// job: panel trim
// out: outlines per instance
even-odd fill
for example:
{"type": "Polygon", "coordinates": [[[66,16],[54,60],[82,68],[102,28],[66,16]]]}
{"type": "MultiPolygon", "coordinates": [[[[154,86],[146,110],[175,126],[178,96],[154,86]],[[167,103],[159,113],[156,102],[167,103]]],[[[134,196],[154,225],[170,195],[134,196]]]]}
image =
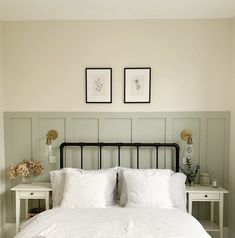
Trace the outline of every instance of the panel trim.
{"type": "MultiPolygon", "coordinates": [[[[131,120],[127,127],[131,142],[140,142],[141,135],[138,134],[138,119],[159,119],[164,120],[165,124],[164,131],[164,142],[179,142],[175,139],[173,124],[173,120],[198,119],[199,121],[199,155],[200,163],[204,168],[207,160],[203,159],[207,157],[207,147],[206,143],[208,119],[223,119],[225,124],[224,139],[224,168],[223,177],[224,185],[227,189],[228,183],[229,141],[230,115],[230,111],[213,111],[209,112],[205,111],[179,112],[14,112],[4,112],[5,144],[6,149],[5,154],[7,163],[10,163],[12,156],[10,146],[11,143],[9,133],[11,129],[10,120],[13,119],[31,119],[31,153],[33,158],[38,159],[40,158],[40,151],[38,147],[38,137],[39,129],[38,121],[41,119],[49,119],[54,120],[64,119],[63,128],[64,135],[60,135],[67,141],[71,141],[73,132],[72,123],[72,119],[97,119],[98,129],[97,142],[105,142],[104,139],[103,130],[105,130],[105,119],[114,119],[118,120],[125,119],[131,120]]],[[[14,214],[14,210],[8,214],[9,220],[13,220],[14,214]]],[[[6,189],[9,189],[10,181],[6,178],[6,189]]],[[[170,152],[166,150],[165,152],[165,158],[167,158],[170,152]]],[[[117,141],[113,135],[115,143],[117,141]]],[[[133,149],[133,156],[135,152],[133,149]]],[[[176,138],[179,138],[178,134],[176,138]]]]}

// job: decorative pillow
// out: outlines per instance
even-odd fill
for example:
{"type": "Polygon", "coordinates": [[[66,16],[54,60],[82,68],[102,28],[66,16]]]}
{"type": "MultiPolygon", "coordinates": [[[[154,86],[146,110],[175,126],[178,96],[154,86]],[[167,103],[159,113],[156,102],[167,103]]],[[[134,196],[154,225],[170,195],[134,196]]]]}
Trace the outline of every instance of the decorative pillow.
{"type": "Polygon", "coordinates": [[[171,199],[175,208],[178,208],[186,212],[187,211],[186,206],[186,188],[185,184],[186,180],[186,175],[185,175],[182,173],[175,173],[171,175],[170,188],[170,193],[171,199]]]}
{"type": "Polygon", "coordinates": [[[92,170],[82,170],[82,173],[88,173],[92,174],[96,173],[101,174],[105,174],[107,177],[107,186],[105,192],[105,200],[106,206],[114,205],[115,203],[115,196],[117,192],[117,169],[115,168],[110,168],[110,169],[92,170]]]}
{"type": "Polygon", "coordinates": [[[107,185],[108,179],[107,174],[103,173],[78,173],[72,170],[68,170],[66,174],[64,189],[63,199],[61,203],[60,207],[65,208],[105,208],[105,192],[107,185]]]}
{"type": "MultiPolygon", "coordinates": [[[[50,174],[50,178],[52,186],[52,194],[53,206],[54,208],[59,206],[60,205],[63,198],[64,187],[65,181],[66,173],[68,169],[66,168],[64,169],[51,171],[50,174]]],[[[81,170],[77,169],[73,169],[80,173],[81,173],[81,170]]]]}
{"type": "Polygon", "coordinates": [[[170,181],[171,175],[170,171],[159,171],[137,170],[131,171],[126,170],[123,173],[127,190],[127,195],[128,199],[125,207],[140,207],[163,208],[169,208],[167,209],[174,208],[170,197],[170,181]]]}
{"type": "Polygon", "coordinates": [[[106,205],[108,206],[114,204],[114,198],[116,191],[117,187],[116,185],[117,169],[115,166],[115,168],[96,170],[85,170],[74,168],[64,168],[60,170],[55,170],[50,172],[50,176],[52,187],[53,193],[52,191],[53,207],[57,207],[60,205],[63,198],[64,187],[66,174],[68,169],[71,170],[75,171],[79,173],[105,173],[109,177],[108,182],[107,188],[105,192],[106,205]]]}
{"type": "Polygon", "coordinates": [[[118,170],[118,198],[120,198],[120,204],[121,206],[125,206],[127,202],[127,186],[123,175],[124,171],[140,171],[151,175],[155,173],[170,174],[171,176],[174,172],[172,170],[166,169],[133,169],[129,168],[119,167],[118,170]]]}

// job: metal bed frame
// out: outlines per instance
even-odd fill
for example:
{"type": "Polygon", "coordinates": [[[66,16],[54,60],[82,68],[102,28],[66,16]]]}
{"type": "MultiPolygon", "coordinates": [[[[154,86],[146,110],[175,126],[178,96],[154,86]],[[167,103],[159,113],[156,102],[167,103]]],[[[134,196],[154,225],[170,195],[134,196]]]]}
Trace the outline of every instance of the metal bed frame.
{"type": "Polygon", "coordinates": [[[161,147],[170,148],[174,148],[175,150],[175,171],[179,173],[179,154],[180,148],[178,144],[174,143],[110,143],[96,142],[92,143],[86,142],[65,142],[60,145],[60,168],[64,168],[64,149],[67,147],[80,147],[81,151],[81,169],[83,169],[83,159],[84,161],[83,154],[83,148],[86,147],[98,147],[99,149],[99,167],[101,170],[102,166],[102,148],[105,147],[117,147],[118,151],[118,166],[120,166],[121,162],[121,148],[124,147],[135,147],[137,152],[137,169],[139,169],[139,151],[140,147],[154,147],[156,150],[156,168],[158,168],[158,159],[159,161],[158,154],[158,149],[161,147]]]}

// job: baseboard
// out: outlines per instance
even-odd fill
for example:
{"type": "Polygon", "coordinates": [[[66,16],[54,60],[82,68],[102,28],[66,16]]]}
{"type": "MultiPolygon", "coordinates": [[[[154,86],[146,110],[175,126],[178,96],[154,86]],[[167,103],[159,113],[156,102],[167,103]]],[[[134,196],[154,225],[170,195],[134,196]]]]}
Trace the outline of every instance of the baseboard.
{"type": "Polygon", "coordinates": [[[0,237],[5,238],[13,238],[15,235],[15,223],[5,223],[3,228],[2,231],[2,236],[0,236],[0,237]]]}
{"type": "Polygon", "coordinates": [[[3,237],[3,228],[4,227],[0,226],[0,237],[3,237]]]}
{"type": "MultiPolygon", "coordinates": [[[[229,234],[229,230],[228,227],[224,227],[223,233],[223,237],[226,238],[231,238],[227,235],[229,234]]],[[[219,233],[220,232],[209,232],[209,233],[212,237],[213,238],[220,238],[219,233]]]]}
{"type": "Polygon", "coordinates": [[[229,228],[228,234],[228,238],[235,238],[235,232],[230,229],[229,228]]]}

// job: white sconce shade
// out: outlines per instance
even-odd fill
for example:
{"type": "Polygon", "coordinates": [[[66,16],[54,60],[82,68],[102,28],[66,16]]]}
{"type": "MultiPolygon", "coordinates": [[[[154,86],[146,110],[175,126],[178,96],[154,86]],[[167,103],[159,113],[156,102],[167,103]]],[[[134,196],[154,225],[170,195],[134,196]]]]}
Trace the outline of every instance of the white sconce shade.
{"type": "Polygon", "coordinates": [[[193,147],[192,143],[193,145],[192,136],[192,130],[190,129],[186,129],[181,132],[181,139],[187,141],[187,142],[184,149],[183,160],[184,162],[187,159],[192,159],[193,155],[193,147]]]}

